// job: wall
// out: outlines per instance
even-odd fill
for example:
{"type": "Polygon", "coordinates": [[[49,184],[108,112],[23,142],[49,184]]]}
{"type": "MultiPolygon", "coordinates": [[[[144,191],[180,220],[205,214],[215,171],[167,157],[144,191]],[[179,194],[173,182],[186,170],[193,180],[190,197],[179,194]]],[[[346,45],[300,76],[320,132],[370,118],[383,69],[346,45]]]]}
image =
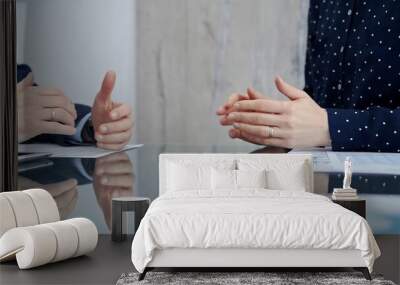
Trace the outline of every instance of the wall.
{"type": "Polygon", "coordinates": [[[24,56],[23,51],[24,53],[25,39],[26,20],[27,8],[27,2],[25,1],[20,1],[18,0],[16,3],[16,18],[17,26],[16,24],[17,32],[16,30],[17,36],[17,40],[16,38],[17,46],[16,55],[16,59],[18,63],[24,62],[24,56]]]}
{"type": "Polygon", "coordinates": [[[33,68],[36,82],[41,85],[61,88],[73,101],[91,105],[100,85],[105,72],[109,69],[114,69],[117,73],[117,83],[114,94],[114,99],[128,102],[134,107],[135,79],[135,1],[129,0],[110,1],[106,0],[18,0],[20,7],[27,6],[26,12],[20,13],[19,22],[20,26],[26,23],[25,28],[18,28],[25,31],[23,46],[23,60],[33,68]],[[22,17],[26,13],[26,20],[22,17]]]}
{"type": "Polygon", "coordinates": [[[254,0],[250,1],[232,0],[168,0],[137,0],[137,73],[138,111],[137,115],[138,133],[140,141],[148,143],[217,144],[237,144],[227,137],[227,130],[218,126],[215,110],[232,92],[243,91],[251,85],[274,98],[281,98],[276,92],[273,85],[273,77],[279,74],[298,87],[303,87],[303,74],[306,38],[306,23],[308,1],[289,0],[279,1],[254,0]]]}

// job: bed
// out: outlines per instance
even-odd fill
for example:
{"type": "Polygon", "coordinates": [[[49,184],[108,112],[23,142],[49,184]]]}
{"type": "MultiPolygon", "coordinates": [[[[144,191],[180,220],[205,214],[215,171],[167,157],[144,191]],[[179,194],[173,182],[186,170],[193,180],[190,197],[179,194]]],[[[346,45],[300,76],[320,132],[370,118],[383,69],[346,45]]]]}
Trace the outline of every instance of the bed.
{"type": "Polygon", "coordinates": [[[327,197],[313,193],[313,180],[312,157],[308,155],[274,154],[161,154],[159,161],[159,185],[160,197],[154,200],[136,232],[132,245],[132,261],[136,269],[141,273],[138,279],[143,279],[147,271],[156,268],[212,267],[237,268],[242,271],[246,268],[296,267],[351,267],[362,271],[366,278],[370,280],[374,261],[381,254],[368,224],[362,217],[334,203],[327,197]]]}

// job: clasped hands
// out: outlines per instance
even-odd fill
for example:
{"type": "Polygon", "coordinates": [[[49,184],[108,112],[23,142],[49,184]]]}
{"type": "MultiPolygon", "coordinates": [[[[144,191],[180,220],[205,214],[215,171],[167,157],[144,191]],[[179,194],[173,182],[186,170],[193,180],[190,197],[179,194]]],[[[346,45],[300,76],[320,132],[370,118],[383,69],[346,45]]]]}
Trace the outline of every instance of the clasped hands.
{"type": "Polygon", "coordinates": [[[327,113],[325,109],[321,108],[309,95],[302,90],[296,88],[287,83],[282,78],[276,77],[275,83],[277,90],[290,100],[285,101],[275,100],[263,95],[250,87],[245,94],[236,93],[230,96],[227,102],[217,110],[217,114],[220,118],[220,124],[226,126],[231,126],[229,133],[230,137],[234,139],[240,139],[251,143],[286,148],[303,147],[326,146],[330,145],[330,139],[327,113]]]}
{"type": "MultiPolygon", "coordinates": [[[[71,101],[61,90],[54,88],[47,88],[40,86],[34,86],[32,72],[28,76],[17,85],[18,117],[18,136],[19,142],[23,142],[41,134],[50,134],[73,135],[76,131],[75,121],[77,117],[77,112],[74,105],[71,101]]],[[[118,150],[128,143],[132,134],[133,123],[131,107],[128,104],[115,102],[111,98],[116,79],[116,74],[112,71],[108,71],[105,76],[101,87],[95,98],[92,108],[92,121],[95,133],[95,138],[97,142],[97,146],[105,149],[118,150]]]]}

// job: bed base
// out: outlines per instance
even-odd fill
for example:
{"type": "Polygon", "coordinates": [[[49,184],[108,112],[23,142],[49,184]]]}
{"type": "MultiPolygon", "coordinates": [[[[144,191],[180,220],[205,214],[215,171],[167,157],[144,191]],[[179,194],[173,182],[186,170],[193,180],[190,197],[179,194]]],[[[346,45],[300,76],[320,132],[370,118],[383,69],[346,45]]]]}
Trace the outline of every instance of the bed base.
{"type": "Polygon", "coordinates": [[[176,269],[194,271],[199,270],[209,272],[221,270],[226,271],[242,272],[247,271],[285,270],[286,271],[303,269],[302,270],[318,271],[343,269],[353,268],[354,270],[361,271],[367,280],[371,280],[371,276],[359,250],[342,250],[320,249],[242,249],[236,248],[214,249],[210,248],[206,249],[186,248],[169,248],[171,249],[155,250],[154,252],[153,259],[139,276],[139,280],[143,280],[147,272],[156,269],[176,269]]]}
{"type": "MultiPolygon", "coordinates": [[[[217,272],[221,271],[230,272],[268,272],[272,270],[279,271],[286,271],[288,272],[292,270],[296,269],[304,271],[310,270],[311,271],[318,271],[322,272],[328,268],[293,268],[295,267],[287,268],[245,268],[222,268],[218,267],[208,268],[196,268],[186,267],[179,271],[188,271],[188,269],[193,272],[197,271],[206,272],[217,272]]],[[[353,267],[352,269],[356,271],[360,271],[363,275],[365,279],[371,281],[372,278],[367,267],[353,267]]],[[[158,268],[154,267],[146,267],[143,272],[139,274],[138,281],[143,281],[147,273],[153,270],[158,269],[165,269],[162,267],[158,268]]],[[[170,268],[164,268],[167,269],[172,269],[170,268]]]]}

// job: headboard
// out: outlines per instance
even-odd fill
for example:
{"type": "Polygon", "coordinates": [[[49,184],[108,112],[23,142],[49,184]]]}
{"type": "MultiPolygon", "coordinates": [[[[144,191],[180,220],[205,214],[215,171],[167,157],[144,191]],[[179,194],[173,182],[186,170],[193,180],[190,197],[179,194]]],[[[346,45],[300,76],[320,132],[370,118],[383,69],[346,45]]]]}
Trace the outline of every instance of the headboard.
{"type": "Polygon", "coordinates": [[[304,185],[307,192],[313,192],[313,186],[314,182],[313,173],[313,169],[312,154],[225,154],[205,153],[199,154],[195,154],[179,153],[181,154],[173,153],[169,154],[160,154],[159,159],[159,196],[166,192],[167,176],[167,166],[169,162],[186,160],[197,161],[208,161],[212,162],[214,160],[232,160],[233,162],[239,159],[248,159],[267,160],[292,161],[294,160],[299,161],[304,161],[306,166],[305,169],[305,181],[306,185],[304,185]]]}

